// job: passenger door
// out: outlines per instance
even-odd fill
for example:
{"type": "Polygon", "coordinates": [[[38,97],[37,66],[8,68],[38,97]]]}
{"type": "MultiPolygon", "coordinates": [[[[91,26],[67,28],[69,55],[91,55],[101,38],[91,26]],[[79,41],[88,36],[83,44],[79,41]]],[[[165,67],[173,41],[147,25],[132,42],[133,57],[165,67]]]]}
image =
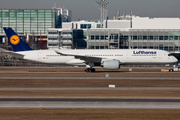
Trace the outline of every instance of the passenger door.
{"type": "Polygon", "coordinates": [[[158,52],[158,59],[162,59],[162,53],[160,52],[158,52]]]}
{"type": "Polygon", "coordinates": [[[38,59],[42,59],[42,55],[40,51],[38,54],[38,59]]]}
{"type": "Polygon", "coordinates": [[[129,59],[130,59],[130,53],[128,51],[126,54],[126,58],[129,59]]]}

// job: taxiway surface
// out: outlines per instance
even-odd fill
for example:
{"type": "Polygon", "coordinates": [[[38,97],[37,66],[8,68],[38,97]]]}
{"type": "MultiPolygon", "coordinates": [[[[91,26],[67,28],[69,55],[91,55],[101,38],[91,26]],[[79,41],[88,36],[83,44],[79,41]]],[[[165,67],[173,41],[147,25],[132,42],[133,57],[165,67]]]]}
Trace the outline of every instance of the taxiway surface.
{"type": "Polygon", "coordinates": [[[129,80],[180,80],[180,78],[168,77],[0,77],[0,79],[58,79],[56,80],[61,79],[67,80],[65,79],[69,80],[70,79],[77,79],[75,80],[82,79],[111,79],[124,80],[128,79],[129,80]]]}
{"type": "Polygon", "coordinates": [[[43,91],[52,90],[50,91],[54,90],[58,90],[56,91],[61,90],[79,90],[77,91],[82,90],[180,90],[180,88],[178,87],[161,87],[163,88],[157,87],[125,87],[117,88],[119,87],[114,88],[110,88],[106,87],[107,88],[103,87],[97,88],[93,87],[95,88],[0,88],[0,91],[35,91],[39,90],[43,91]]]}
{"type": "Polygon", "coordinates": [[[111,108],[126,109],[180,109],[180,98],[134,98],[94,98],[96,97],[90,98],[84,98],[76,97],[78,98],[73,97],[73,98],[70,97],[66,98],[40,97],[21,97],[23,98],[15,97],[1,97],[0,100],[0,108],[103,108],[108,109],[106,108],[113,109],[111,108]]]}
{"type": "Polygon", "coordinates": [[[73,68],[72,71],[67,68],[65,73],[63,68],[55,68],[57,69],[49,68],[16,68],[4,68],[0,70],[0,80],[2,84],[0,88],[1,93],[0,104],[0,108],[115,108],[122,109],[126,108],[141,109],[180,109],[180,98],[176,98],[180,90],[179,86],[180,82],[180,77],[179,73],[162,73],[158,70],[154,72],[152,68],[150,72],[146,72],[149,70],[143,70],[139,72],[118,71],[89,73],[85,73],[81,68],[73,68]],[[108,84],[112,84],[116,85],[116,88],[108,88],[108,84]],[[113,97],[107,97],[115,93],[113,97]],[[127,95],[134,97],[123,97],[127,95]],[[153,96],[151,97],[143,97],[145,96],[153,96]],[[90,96],[83,96],[88,94],[90,96]],[[30,97],[23,97],[27,95],[30,97]],[[108,77],[105,76],[109,73],[108,77]],[[160,96],[165,98],[159,98],[160,96]],[[52,96],[56,96],[53,99],[52,96]],[[139,95],[141,97],[136,97],[139,95]],[[42,95],[42,97],[38,96],[42,95]]]}

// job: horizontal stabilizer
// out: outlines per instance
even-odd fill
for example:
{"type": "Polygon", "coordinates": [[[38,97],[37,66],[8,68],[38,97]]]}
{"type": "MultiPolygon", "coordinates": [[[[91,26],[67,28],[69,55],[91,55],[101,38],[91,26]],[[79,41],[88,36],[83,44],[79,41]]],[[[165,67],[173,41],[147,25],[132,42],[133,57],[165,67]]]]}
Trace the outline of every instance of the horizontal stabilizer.
{"type": "Polygon", "coordinates": [[[13,56],[13,57],[22,58],[24,57],[24,55],[11,51],[3,49],[4,48],[0,48],[1,53],[5,53],[13,56]]]}

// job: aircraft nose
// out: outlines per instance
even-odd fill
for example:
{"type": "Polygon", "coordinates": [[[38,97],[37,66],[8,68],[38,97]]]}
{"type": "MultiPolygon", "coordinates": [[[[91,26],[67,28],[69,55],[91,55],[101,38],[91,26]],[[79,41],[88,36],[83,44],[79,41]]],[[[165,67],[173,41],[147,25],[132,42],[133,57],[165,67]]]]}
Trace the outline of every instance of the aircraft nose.
{"type": "Polygon", "coordinates": [[[178,59],[175,57],[173,57],[174,62],[178,62],[178,59]]]}

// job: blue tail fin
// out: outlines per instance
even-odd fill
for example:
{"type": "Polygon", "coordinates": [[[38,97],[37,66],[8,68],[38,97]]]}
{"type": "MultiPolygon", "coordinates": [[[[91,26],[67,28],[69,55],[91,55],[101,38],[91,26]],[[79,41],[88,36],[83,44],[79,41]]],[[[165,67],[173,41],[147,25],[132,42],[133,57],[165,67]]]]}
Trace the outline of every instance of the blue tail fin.
{"type": "Polygon", "coordinates": [[[12,28],[8,27],[7,28],[5,27],[3,28],[8,38],[8,40],[10,43],[10,44],[12,47],[14,51],[14,52],[23,51],[27,51],[32,50],[20,37],[16,34],[12,28]]]}

